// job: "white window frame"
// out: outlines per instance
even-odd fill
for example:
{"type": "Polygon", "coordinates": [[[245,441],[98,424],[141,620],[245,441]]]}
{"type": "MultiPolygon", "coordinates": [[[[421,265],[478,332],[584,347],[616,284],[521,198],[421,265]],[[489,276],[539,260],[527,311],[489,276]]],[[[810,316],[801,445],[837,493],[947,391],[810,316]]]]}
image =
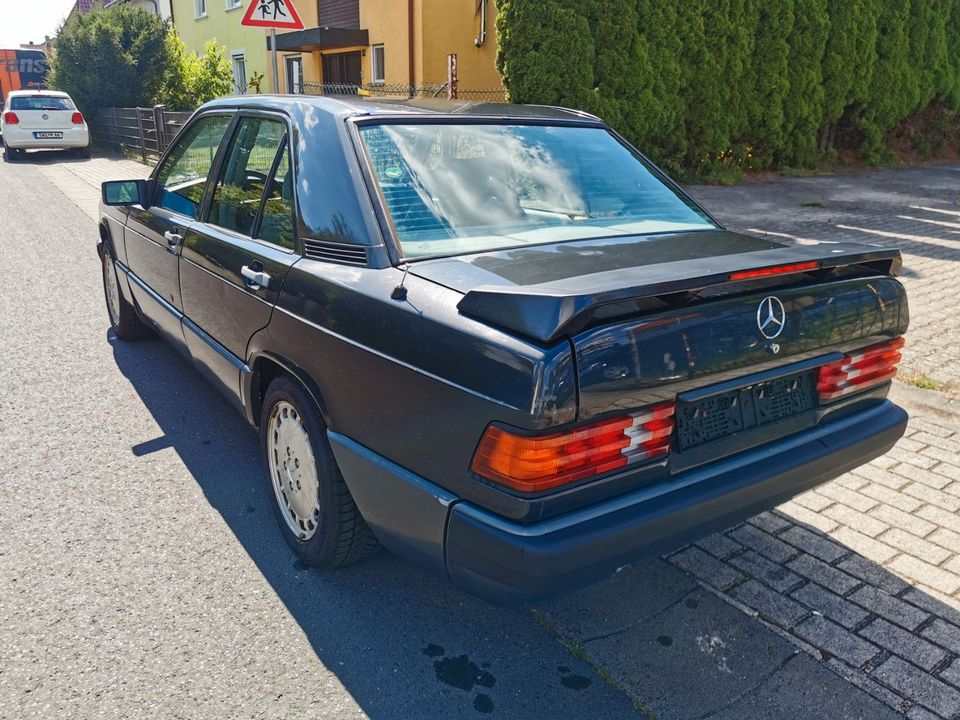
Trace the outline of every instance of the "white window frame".
{"type": "Polygon", "coordinates": [[[207,5],[206,0],[194,0],[195,19],[199,19],[207,17],[207,5]]]}
{"type": "Polygon", "coordinates": [[[304,67],[303,56],[300,54],[284,56],[283,60],[286,88],[287,94],[302,94],[304,81],[304,67]],[[296,83],[291,82],[294,80],[291,73],[292,65],[297,65],[299,72],[299,89],[296,83]]]}
{"type": "Polygon", "coordinates": [[[385,48],[383,43],[371,45],[371,83],[374,85],[385,85],[385,48]],[[377,51],[380,50],[380,62],[377,61],[377,51]]]}
{"type": "Polygon", "coordinates": [[[225,11],[229,11],[238,9],[243,6],[243,0],[225,0],[225,11]]]}
{"type": "Polygon", "coordinates": [[[244,51],[236,50],[230,54],[234,85],[238,94],[246,95],[248,90],[247,83],[249,79],[247,72],[246,59],[244,51]],[[243,72],[243,86],[240,85],[237,76],[237,72],[238,62],[242,64],[243,72]]]}

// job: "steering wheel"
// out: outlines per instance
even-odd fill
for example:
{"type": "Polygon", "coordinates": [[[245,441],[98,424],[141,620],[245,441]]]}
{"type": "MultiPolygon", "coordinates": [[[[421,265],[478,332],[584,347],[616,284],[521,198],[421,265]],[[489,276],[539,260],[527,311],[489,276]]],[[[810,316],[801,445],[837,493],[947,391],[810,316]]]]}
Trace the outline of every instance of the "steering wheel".
{"type": "Polygon", "coordinates": [[[245,173],[245,189],[251,186],[255,181],[265,186],[268,179],[268,175],[264,173],[254,170],[247,169],[245,173]]]}

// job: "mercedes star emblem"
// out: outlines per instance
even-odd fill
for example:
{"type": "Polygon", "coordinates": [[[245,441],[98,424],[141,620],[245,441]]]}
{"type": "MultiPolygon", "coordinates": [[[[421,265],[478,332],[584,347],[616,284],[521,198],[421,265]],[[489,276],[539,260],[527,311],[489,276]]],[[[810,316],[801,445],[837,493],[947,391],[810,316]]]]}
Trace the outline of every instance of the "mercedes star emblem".
{"type": "Polygon", "coordinates": [[[777,297],[771,296],[762,300],[757,311],[757,324],[761,334],[767,339],[771,340],[778,337],[782,332],[785,326],[786,314],[785,309],[781,301],[777,297]]]}

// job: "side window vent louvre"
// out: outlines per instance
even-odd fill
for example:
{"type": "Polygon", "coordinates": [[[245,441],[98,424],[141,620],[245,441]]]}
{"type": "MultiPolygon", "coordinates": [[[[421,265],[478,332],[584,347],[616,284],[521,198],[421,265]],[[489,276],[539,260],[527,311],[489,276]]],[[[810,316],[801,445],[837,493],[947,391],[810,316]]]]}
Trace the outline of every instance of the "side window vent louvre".
{"type": "Polygon", "coordinates": [[[366,266],[368,261],[367,249],[356,245],[308,240],[304,240],[304,254],[307,258],[324,261],[360,266],[366,266]]]}

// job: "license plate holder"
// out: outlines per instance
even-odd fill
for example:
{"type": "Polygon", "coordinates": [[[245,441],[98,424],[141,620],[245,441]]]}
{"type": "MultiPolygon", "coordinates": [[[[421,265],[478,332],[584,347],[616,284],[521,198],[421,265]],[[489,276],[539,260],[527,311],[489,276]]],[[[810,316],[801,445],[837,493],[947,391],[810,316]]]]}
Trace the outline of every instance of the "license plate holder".
{"type": "Polygon", "coordinates": [[[63,139],[63,133],[61,132],[39,131],[41,132],[34,132],[34,139],[63,139]]]}
{"type": "Polygon", "coordinates": [[[737,434],[793,417],[816,408],[818,401],[816,390],[815,371],[808,371],[746,386],[696,400],[678,403],[676,413],[677,443],[679,452],[727,438],[737,434]]]}

